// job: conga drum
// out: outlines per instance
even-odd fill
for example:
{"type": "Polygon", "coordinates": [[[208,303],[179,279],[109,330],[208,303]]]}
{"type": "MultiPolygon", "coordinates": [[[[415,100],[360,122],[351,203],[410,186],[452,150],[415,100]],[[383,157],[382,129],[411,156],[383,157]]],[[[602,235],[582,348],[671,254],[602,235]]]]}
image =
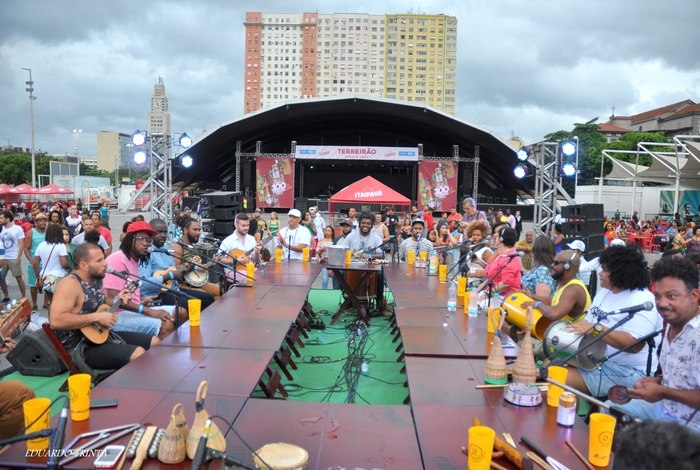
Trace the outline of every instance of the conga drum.
{"type": "Polygon", "coordinates": [[[594,340],[593,336],[589,334],[581,335],[570,331],[566,328],[569,323],[562,321],[557,321],[552,323],[547,329],[543,341],[543,351],[546,357],[550,359],[556,358],[563,359],[572,356],[569,362],[573,363],[579,367],[586,370],[591,370],[597,367],[598,363],[605,357],[607,346],[605,342],[599,341],[591,345],[594,340]]]}
{"type": "MultiPolygon", "coordinates": [[[[503,297],[501,308],[507,322],[521,329],[525,329],[526,325],[526,316],[527,308],[522,307],[522,303],[534,300],[523,292],[517,291],[503,297]]],[[[540,310],[533,307],[533,312],[531,330],[532,335],[537,339],[542,340],[548,327],[553,321],[543,316],[540,310]]]]}
{"type": "Polygon", "coordinates": [[[373,272],[362,281],[361,280],[362,276],[367,272],[363,271],[357,271],[349,270],[345,272],[345,277],[348,284],[353,291],[357,293],[357,298],[368,298],[366,299],[376,298],[377,294],[377,273],[373,272]]]}
{"type": "Polygon", "coordinates": [[[273,470],[303,470],[308,462],[308,452],[301,447],[292,444],[284,443],[273,443],[264,446],[257,450],[253,457],[256,467],[260,469],[265,469],[270,468],[273,470]]]}

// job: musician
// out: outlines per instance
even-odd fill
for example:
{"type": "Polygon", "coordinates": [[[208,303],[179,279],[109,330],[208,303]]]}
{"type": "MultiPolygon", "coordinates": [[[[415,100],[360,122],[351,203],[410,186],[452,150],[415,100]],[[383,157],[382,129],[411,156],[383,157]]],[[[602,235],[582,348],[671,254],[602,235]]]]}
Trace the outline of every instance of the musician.
{"type": "Polygon", "coordinates": [[[416,260],[421,252],[425,252],[429,254],[433,249],[432,243],[428,239],[423,238],[423,234],[425,226],[425,222],[421,219],[414,219],[411,225],[411,231],[412,229],[411,237],[403,240],[402,241],[399,247],[399,259],[403,261],[406,259],[406,253],[409,251],[415,251],[416,255],[416,260]]]}
{"type": "Polygon", "coordinates": [[[382,237],[372,230],[372,215],[363,211],[359,218],[359,230],[353,231],[344,239],[343,246],[352,250],[355,252],[363,250],[369,250],[365,254],[376,258],[382,256],[383,252],[380,247],[383,243],[382,237]]]}
{"type": "MultiPolygon", "coordinates": [[[[626,317],[628,313],[614,313],[620,309],[654,301],[654,295],[649,291],[650,279],[644,254],[635,246],[611,246],[599,257],[602,268],[599,278],[600,287],[584,320],[568,326],[568,330],[578,335],[589,334],[600,334],[626,317]]],[[[606,356],[610,356],[622,349],[632,347],[628,351],[616,355],[600,364],[596,369],[588,370],[570,368],[567,377],[567,384],[583,392],[598,397],[607,395],[608,390],[614,385],[633,387],[636,381],[655,371],[657,366],[657,355],[647,349],[643,343],[632,346],[640,338],[661,329],[662,321],[657,309],[636,312],[631,319],[602,338],[607,345],[606,356]],[[652,361],[647,371],[647,359],[652,361]]]]}
{"type": "Polygon", "coordinates": [[[187,305],[188,296],[200,299],[202,303],[201,308],[205,309],[215,301],[215,297],[203,290],[187,289],[182,283],[184,277],[189,268],[185,263],[175,267],[174,256],[164,251],[156,251],[163,249],[167,238],[168,228],[166,222],[160,219],[154,219],[149,222],[154,231],[152,246],[155,250],[150,253],[146,264],[139,264],[140,276],[147,279],[151,282],[143,282],[140,287],[142,297],[158,297],[165,305],[187,305]],[[164,285],[170,284],[169,289],[180,292],[187,295],[179,295],[160,289],[164,285]]]}
{"type": "MultiPolygon", "coordinates": [[[[23,431],[25,427],[24,424],[23,402],[36,397],[32,388],[29,387],[19,380],[9,380],[0,382],[0,439],[9,438],[23,431]]],[[[0,354],[5,354],[15,347],[16,342],[8,337],[3,344],[0,344],[0,354]]]]}
{"type": "Polygon", "coordinates": [[[493,254],[485,268],[485,272],[486,280],[481,283],[476,292],[485,292],[490,281],[493,285],[492,292],[507,295],[521,288],[521,261],[514,247],[516,240],[516,230],[506,226],[499,231],[494,229],[496,247],[498,247],[498,251],[493,254]]]}
{"type": "MultiPolygon", "coordinates": [[[[140,332],[164,338],[183,322],[188,319],[187,310],[173,305],[164,305],[153,308],[153,298],[148,297],[142,298],[138,287],[133,293],[129,302],[122,305],[114,330],[118,332],[140,332]]],[[[152,242],[152,238],[155,233],[149,224],[144,221],[137,221],[130,224],[118,250],[106,258],[107,266],[118,272],[123,272],[131,278],[135,279],[139,278],[139,264],[148,262],[148,249],[152,242]]],[[[108,297],[114,298],[124,286],[124,280],[112,274],[107,274],[104,280],[104,285],[108,297]]]]}
{"type": "Polygon", "coordinates": [[[697,267],[691,260],[666,257],[656,262],[651,270],[651,278],[654,283],[654,295],[658,312],[668,325],[661,344],[660,365],[663,373],[662,377],[645,377],[638,380],[628,391],[633,400],[625,405],[617,405],[626,412],[644,419],[663,420],[671,420],[686,425],[695,431],[700,432],[700,388],[700,317],[698,313],[698,303],[700,299],[700,291],[697,286],[700,275],[697,267]]]}
{"type": "Polygon", "coordinates": [[[105,278],[107,265],[102,250],[97,245],[86,243],[77,247],[74,253],[75,270],[57,284],[54,299],[51,305],[50,323],[60,341],[71,355],[80,369],[82,363],[93,369],[117,369],[142,355],[145,351],[159,342],[158,338],[150,334],[133,332],[111,333],[104,344],[93,344],[80,333],[81,328],[97,323],[103,327],[112,329],[116,327],[118,314],[106,311],[97,311],[101,304],[112,305],[117,296],[123,303],[131,303],[132,297],[123,280],[119,279],[119,287],[111,290],[111,294],[105,292],[103,282],[105,278]]]}
{"type": "Polygon", "coordinates": [[[250,262],[256,263],[259,259],[261,245],[257,243],[254,237],[248,233],[250,223],[249,216],[245,213],[240,212],[235,217],[234,224],[235,228],[234,232],[222,241],[217,254],[213,259],[227,266],[225,270],[227,279],[232,282],[236,280],[234,276],[234,271],[244,271],[247,264],[250,262]]]}
{"type": "Polygon", "coordinates": [[[301,213],[298,209],[291,209],[288,213],[288,226],[280,230],[278,236],[279,243],[283,248],[283,258],[292,259],[297,259],[301,260],[303,255],[303,249],[309,247],[311,242],[311,233],[304,227],[300,227],[301,213]]]}
{"type": "MultiPolygon", "coordinates": [[[[188,216],[180,220],[179,227],[181,230],[181,237],[169,246],[173,250],[174,266],[179,269],[184,266],[186,272],[202,270],[207,273],[205,265],[198,265],[191,262],[196,256],[201,260],[201,254],[193,247],[198,243],[201,236],[201,226],[198,220],[188,216]]],[[[191,289],[207,293],[216,299],[220,296],[221,290],[220,285],[207,281],[204,285],[195,287],[190,286],[191,289]]],[[[185,276],[185,282],[187,282],[187,276],[185,276]]]]}

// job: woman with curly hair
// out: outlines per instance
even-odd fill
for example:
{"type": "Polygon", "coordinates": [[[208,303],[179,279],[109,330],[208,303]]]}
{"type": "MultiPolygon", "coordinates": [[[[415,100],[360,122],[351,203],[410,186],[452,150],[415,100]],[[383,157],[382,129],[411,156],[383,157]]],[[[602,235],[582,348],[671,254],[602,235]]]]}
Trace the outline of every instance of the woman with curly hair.
{"type": "MultiPolygon", "coordinates": [[[[493,254],[493,252],[486,242],[481,247],[476,250],[467,264],[468,270],[468,277],[480,282],[484,278],[485,274],[484,268],[493,254]]],[[[486,222],[481,220],[474,220],[467,226],[466,235],[472,246],[479,244],[486,237],[489,232],[488,226],[486,222]]]]}

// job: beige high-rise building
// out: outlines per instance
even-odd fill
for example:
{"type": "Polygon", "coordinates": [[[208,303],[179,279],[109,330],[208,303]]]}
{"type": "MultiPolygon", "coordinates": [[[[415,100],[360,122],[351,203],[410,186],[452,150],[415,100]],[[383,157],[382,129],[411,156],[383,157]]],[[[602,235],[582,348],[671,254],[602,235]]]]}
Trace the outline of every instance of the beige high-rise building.
{"type": "Polygon", "coordinates": [[[303,98],[350,95],[384,97],[426,104],[454,115],[456,94],[457,18],[444,15],[420,15],[408,14],[394,15],[291,13],[271,13],[247,12],[245,24],[246,31],[244,88],[244,109],[246,113],[303,98]]]}
{"type": "Polygon", "coordinates": [[[97,168],[103,170],[111,172],[115,171],[115,168],[122,168],[130,166],[130,152],[131,136],[127,134],[110,131],[101,131],[97,133],[97,168]]]}
{"type": "Polygon", "coordinates": [[[148,114],[148,134],[159,134],[170,135],[170,115],[168,109],[168,100],[165,94],[165,88],[163,78],[159,77],[158,82],[154,86],[154,91],[151,99],[150,110],[148,114]]]}

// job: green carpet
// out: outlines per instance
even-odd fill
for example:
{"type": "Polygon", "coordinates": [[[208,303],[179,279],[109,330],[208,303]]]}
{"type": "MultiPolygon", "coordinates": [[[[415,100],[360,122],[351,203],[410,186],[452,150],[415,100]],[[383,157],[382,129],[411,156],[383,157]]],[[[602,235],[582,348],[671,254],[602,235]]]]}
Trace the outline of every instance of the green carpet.
{"type": "Polygon", "coordinates": [[[51,415],[59,413],[63,404],[63,399],[56,399],[60,397],[67,397],[67,392],[59,392],[59,389],[66,380],[69,374],[66,372],[54,377],[43,377],[27,376],[23,375],[18,372],[14,372],[3,377],[1,381],[17,380],[22,382],[34,390],[36,397],[52,399],[51,415]]]}
{"type": "MultiPolygon", "coordinates": [[[[401,405],[408,396],[408,391],[405,386],[406,376],[402,371],[404,361],[396,362],[401,353],[395,351],[401,341],[394,342],[388,317],[381,316],[372,318],[366,333],[363,326],[357,327],[358,315],[352,310],[342,314],[334,325],[329,324],[341,301],[341,291],[312,289],[307,297],[315,313],[326,325],[325,331],[315,329],[308,332],[309,338],[302,338],[305,346],[298,349],[301,357],[292,356],[298,370],[289,369],[294,381],[287,380],[273,360],[270,364],[271,368],[279,371],[283,386],[289,394],[288,400],[317,402],[378,404],[401,405]],[[368,365],[366,373],[361,372],[361,363],[368,365]]],[[[251,396],[264,397],[263,392],[258,387],[251,396]]],[[[388,293],[387,298],[393,302],[393,297],[388,293]]]]}

